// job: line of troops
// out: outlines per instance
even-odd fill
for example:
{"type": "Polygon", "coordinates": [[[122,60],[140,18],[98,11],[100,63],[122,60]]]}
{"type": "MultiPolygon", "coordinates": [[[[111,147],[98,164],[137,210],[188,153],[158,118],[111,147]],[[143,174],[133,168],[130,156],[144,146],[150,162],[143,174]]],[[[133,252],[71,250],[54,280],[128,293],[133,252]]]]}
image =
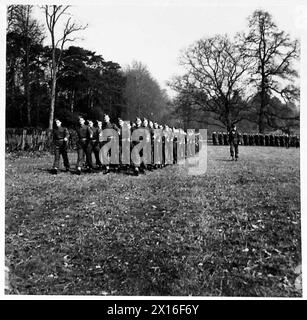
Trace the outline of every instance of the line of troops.
{"type": "MultiPolygon", "coordinates": [[[[239,133],[240,137],[241,145],[248,146],[266,146],[287,147],[285,148],[294,147],[300,147],[300,142],[298,135],[280,134],[261,134],[259,133],[255,134],[239,133]]],[[[229,138],[228,133],[224,132],[212,132],[212,139],[213,145],[229,145],[229,138]]]]}
{"type": "MultiPolygon", "coordinates": [[[[104,116],[104,123],[99,120],[94,121],[90,120],[85,121],[84,116],[79,116],[79,125],[76,131],[77,137],[76,141],[77,153],[77,161],[75,173],[79,175],[85,170],[88,172],[103,171],[103,173],[125,169],[131,171],[136,175],[140,173],[145,173],[145,170],[150,170],[161,168],[171,164],[176,164],[179,159],[188,155],[185,146],[187,134],[181,129],[171,128],[166,125],[160,125],[156,122],[151,121],[137,117],[135,122],[124,121],[118,117],[118,125],[111,122],[109,117],[106,113],[104,116]],[[125,141],[125,137],[124,130],[129,130],[131,135],[135,129],[146,128],[146,132],[150,133],[150,154],[149,161],[130,161],[130,151],[140,142],[138,141],[132,141],[129,137],[129,141],[125,141]],[[101,161],[102,153],[100,152],[103,146],[114,139],[114,136],[102,137],[107,128],[117,131],[119,139],[118,163],[114,163],[109,161],[101,161]],[[156,144],[156,129],[163,133],[161,137],[161,152],[157,160],[156,144]],[[129,151],[125,154],[129,159],[124,162],[123,149],[128,145],[129,151]],[[171,151],[165,146],[168,145],[170,140],[172,145],[171,151]],[[92,157],[93,153],[95,158],[95,165],[92,157]],[[178,138],[183,136],[184,140],[178,138]]],[[[67,153],[68,142],[71,137],[67,128],[63,126],[60,119],[55,119],[56,126],[53,132],[54,152],[55,157],[53,166],[51,172],[57,174],[60,162],[60,156],[62,156],[66,171],[70,171],[70,165],[67,153]]],[[[145,158],[144,151],[142,148],[139,153],[140,157],[145,158]]],[[[108,155],[109,159],[112,155],[111,152],[108,155]]]]}

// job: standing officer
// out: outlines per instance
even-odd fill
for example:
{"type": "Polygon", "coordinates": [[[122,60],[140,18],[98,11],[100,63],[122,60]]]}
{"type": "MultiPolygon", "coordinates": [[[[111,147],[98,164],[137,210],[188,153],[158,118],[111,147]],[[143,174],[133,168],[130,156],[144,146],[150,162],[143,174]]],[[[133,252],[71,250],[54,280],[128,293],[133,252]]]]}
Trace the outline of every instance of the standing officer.
{"type": "MultiPolygon", "coordinates": [[[[79,126],[76,131],[78,136],[77,147],[78,158],[77,159],[77,174],[80,175],[81,173],[81,167],[84,157],[84,153],[86,156],[87,152],[87,148],[88,138],[90,135],[89,129],[88,128],[85,124],[85,120],[83,116],[79,116],[79,126]]],[[[87,158],[87,163],[89,162],[87,158]]]]}
{"type": "Polygon", "coordinates": [[[234,159],[234,154],[235,156],[235,160],[237,161],[239,153],[238,146],[240,141],[239,134],[235,125],[236,124],[232,124],[229,133],[230,154],[233,161],[234,159]]]}
{"type": "Polygon", "coordinates": [[[59,119],[55,119],[56,128],[54,129],[53,134],[53,139],[55,147],[55,157],[53,166],[52,173],[57,174],[57,171],[59,167],[60,155],[62,155],[63,160],[66,171],[69,171],[70,166],[67,154],[67,147],[69,136],[69,132],[66,127],[62,127],[62,123],[59,119]]]}

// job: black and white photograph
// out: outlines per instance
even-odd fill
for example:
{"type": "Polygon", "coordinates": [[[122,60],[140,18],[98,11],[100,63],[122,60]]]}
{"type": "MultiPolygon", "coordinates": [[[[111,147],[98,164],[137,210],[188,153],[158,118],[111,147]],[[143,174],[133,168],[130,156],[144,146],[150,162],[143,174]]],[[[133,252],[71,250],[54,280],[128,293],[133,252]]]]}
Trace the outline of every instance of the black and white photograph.
{"type": "MultiPolygon", "coordinates": [[[[67,1],[48,4],[36,1],[2,3],[3,26],[1,30],[2,85],[3,161],[3,266],[5,279],[3,295],[7,298],[43,297],[148,298],[238,299],[279,298],[303,299],[303,235],[301,149],[304,128],[301,124],[301,105],[306,104],[306,56],[307,8],[302,1],[239,1],[163,0],[67,1]]],[[[197,316],[197,310],[192,308],[188,312],[197,316]]],[[[124,308],[111,311],[124,314],[124,308]]]]}

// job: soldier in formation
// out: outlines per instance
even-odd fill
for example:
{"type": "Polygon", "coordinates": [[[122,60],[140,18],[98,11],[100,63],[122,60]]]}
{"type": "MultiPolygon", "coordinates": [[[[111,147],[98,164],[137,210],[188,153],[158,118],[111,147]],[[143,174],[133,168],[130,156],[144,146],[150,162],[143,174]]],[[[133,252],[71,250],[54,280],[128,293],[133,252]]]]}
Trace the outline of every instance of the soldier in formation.
{"type": "Polygon", "coordinates": [[[55,119],[56,128],[54,129],[53,133],[54,149],[54,153],[55,157],[53,166],[52,171],[52,173],[57,174],[59,166],[60,159],[60,155],[62,155],[63,160],[66,171],[69,171],[70,167],[70,166],[67,153],[67,147],[69,136],[69,132],[67,128],[62,126],[62,121],[61,123],[60,119],[55,119]]]}
{"type": "MultiPolygon", "coordinates": [[[[285,148],[294,147],[299,147],[299,137],[296,135],[291,136],[289,133],[285,134],[263,134],[257,133],[253,134],[243,133],[242,137],[240,137],[240,140],[244,146],[266,146],[287,147],[285,148]]],[[[227,136],[226,132],[212,132],[212,141],[213,145],[229,145],[229,132],[227,136]]]]}
{"type": "MultiPolygon", "coordinates": [[[[105,114],[104,121],[88,119],[86,120],[81,114],[78,118],[78,124],[76,131],[77,160],[75,173],[79,175],[84,171],[90,172],[101,171],[106,174],[111,171],[117,171],[122,168],[131,171],[136,175],[147,171],[164,167],[170,164],[176,164],[178,156],[177,152],[180,152],[180,157],[185,156],[185,147],[186,133],[181,129],[171,128],[166,125],[161,125],[156,122],[151,121],[137,117],[135,122],[125,121],[118,117],[118,125],[111,122],[109,115],[105,114]],[[144,147],[139,150],[139,161],[132,161],[132,152],[135,146],[142,142],[142,139],[146,139],[145,150],[144,147]],[[118,146],[117,152],[118,158],[116,163],[110,161],[112,157],[112,147],[105,145],[114,142],[119,142],[113,144],[118,146]],[[133,133],[136,129],[141,129],[136,134],[142,133],[138,139],[132,139],[133,133]],[[93,153],[95,158],[95,165],[92,157],[93,153]],[[184,138],[177,138],[181,134],[184,138]],[[107,152],[104,153],[103,147],[107,152]]],[[[55,159],[52,172],[56,174],[59,167],[60,154],[62,155],[65,168],[69,171],[70,166],[67,154],[67,144],[70,136],[67,128],[61,126],[61,120],[55,119],[56,127],[54,131],[55,159]]]]}

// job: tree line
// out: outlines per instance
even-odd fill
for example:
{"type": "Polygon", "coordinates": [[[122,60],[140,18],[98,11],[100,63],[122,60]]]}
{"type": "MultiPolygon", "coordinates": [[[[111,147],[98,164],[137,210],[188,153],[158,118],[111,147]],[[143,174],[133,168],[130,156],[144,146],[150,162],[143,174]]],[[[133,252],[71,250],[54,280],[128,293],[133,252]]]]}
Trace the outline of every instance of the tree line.
{"type": "Polygon", "coordinates": [[[6,127],[21,127],[52,128],[54,116],[60,117],[66,125],[72,126],[76,123],[77,115],[82,113],[88,118],[101,119],[103,114],[107,113],[114,119],[121,117],[126,120],[132,120],[137,116],[146,117],[162,123],[189,128],[202,128],[206,127],[227,128],[232,123],[238,124],[247,131],[252,130],[262,133],[279,129],[286,131],[299,127],[299,96],[298,77],[299,41],[291,38],[289,34],[279,29],[268,12],[261,10],[255,11],[247,20],[247,32],[239,32],[232,38],[226,35],[217,35],[200,39],[183,50],[180,56],[180,64],[184,67],[185,73],[170,80],[168,84],[177,94],[171,99],[152,76],[146,66],[140,62],[134,61],[124,69],[116,61],[106,61],[102,55],[73,44],[87,27],[76,23],[69,14],[69,6],[48,5],[40,7],[45,17],[44,23],[40,23],[33,15],[34,5],[9,5],[7,11],[6,100],[6,127]]]}
{"type": "Polygon", "coordinates": [[[185,73],[172,79],[169,84],[177,93],[175,100],[176,111],[187,123],[198,121],[216,125],[220,127],[230,127],[231,123],[254,123],[258,131],[263,134],[265,130],[273,130],[280,129],[286,131],[299,126],[299,89],[297,83],[298,74],[296,66],[299,55],[299,40],[291,40],[289,34],[279,29],[268,12],[261,10],[256,10],[248,19],[248,32],[238,32],[233,39],[226,35],[218,35],[200,39],[183,51],[180,57],[180,64],[185,68],[185,73]]]}
{"type": "Polygon", "coordinates": [[[33,14],[34,6],[28,5],[9,5],[7,11],[7,44],[6,67],[6,127],[21,127],[52,128],[54,117],[60,117],[66,125],[73,126],[76,122],[77,117],[80,113],[88,118],[101,119],[104,113],[108,113],[113,119],[120,117],[127,119],[132,119],[137,116],[148,117],[160,121],[166,116],[170,104],[170,100],[166,93],[152,76],[145,65],[140,62],[134,61],[123,70],[119,63],[105,60],[102,55],[78,46],[73,46],[73,43],[87,26],[80,25],[73,21],[69,11],[69,6],[61,6],[53,5],[40,7],[45,17],[44,24],[35,19],[33,14]],[[48,34],[51,42],[44,44],[48,34]]]}

